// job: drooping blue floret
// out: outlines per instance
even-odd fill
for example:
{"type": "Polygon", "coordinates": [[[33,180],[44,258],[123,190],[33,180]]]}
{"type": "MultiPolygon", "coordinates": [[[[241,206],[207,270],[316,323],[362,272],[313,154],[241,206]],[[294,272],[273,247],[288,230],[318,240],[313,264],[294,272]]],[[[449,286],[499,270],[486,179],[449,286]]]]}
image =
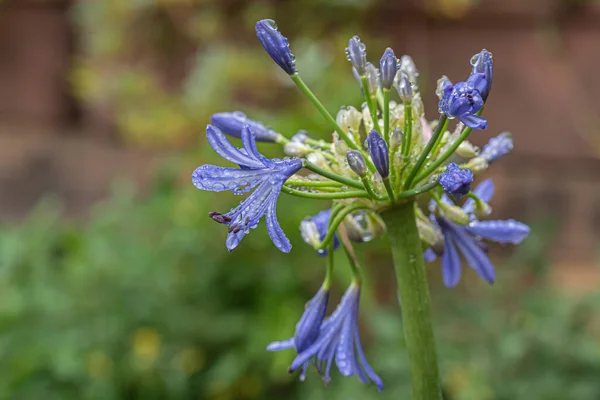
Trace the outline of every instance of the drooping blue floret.
{"type": "MultiPolygon", "coordinates": [[[[301,223],[300,228],[303,239],[310,245],[318,245],[324,240],[327,234],[332,211],[331,207],[330,209],[324,210],[311,217],[306,217],[301,223]]],[[[333,239],[334,250],[338,248],[340,244],[337,235],[334,234],[333,239]]],[[[327,249],[318,249],[317,253],[322,256],[327,255],[327,249]]]]}
{"type": "MultiPolygon", "coordinates": [[[[302,353],[314,343],[320,332],[322,324],[326,314],[329,296],[329,290],[321,287],[314,297],[307,303],[304,312],[296,326],[294,337],[286,340],[273,342],[267,346],[267,351],[276,351],[288,349],[295,349],[298,354],[302,353]]],[[[306,371],[309,363],[303,366],[300,379],[304,380],[306,371]]]]}
{"type": "Polygon", "coordinates": [[[450,118],[457,118],[466,125],[474,129],[485,129],[487,126],[487,120],[480,116],[475,115],[482,107],[484,103],[481,92],[486,90],[487,86],[484,75],[480,73],[475,73],[470,76],[466,82],[460,82],[454,85],[447,79],[442,82],[441,92],[442,97],[439,103],[439,109],[450,118]]]}
{"type": "Polygon", "coordinates": [[[471,170],[466,168],[462,169],[455,163],[449,163],[445,171],[440,176],[440,185],[442,186],[446,193],[453,196],[455,200],[459,200],[463,196],[467,194],[470,190],[471,184],[473,180],[473,174],[471,170]]]}
{"type": "MultiPolygon", "coordinates": [[[[483,240],[504,244],[508,243],[517,244],[526,238],[530,231],[528,226],[512,219],[508,220],[478,221],[473,214],[476,206],[474,199],[470,198],[462,206],[463,211],[470,215],[471,221],[467,226],[455,224],[441,214],[432,214],[431,219],[441,230],[444,237],[444,247],[442,255],[442,273],[444,282],[447,287],[455,287],[460,280],[462,268],[459,252],[463,255],[468,265],[476,271],[479,276],[490,284],[495,281],[495,271],[492,263],[487,255],[487,248],[483,240]]],[[[477,186],[473,192],[478,198],[487,203],[491,200],[494,192],[494,186],[491,179],[487,179],[477,186]]],[[[432,262],[437,256],[432,249],[427,249],[424,255],[425,261],[432,262]]],[[[443,201],[451,203],[450,199],[444,195],[443,201]]]]}
{"type": "Polygon", "coordinates": [[[383,138],[376,130],[372,130],[369,134],[367,140],[368,146],[368,150],[371,156],[373,162],[378,172],[382,178],[388,177],[389,173],[389,155],[388,148],[387,144],[383,138]]]}
{"type": "Polygon", "coordinates": [[[219,129],[226,134],[237,138],[241,138],[242,129],[246,126],[249,126],[254,135],[256,141],[271,142],[275,142],[279,134],[263,125],[261,122],[250,119],[243,113],[239,111],[233,112],[224,112],[213,114],[210,118],[211,124],[219,129]]]}
{"type": "Polygon", "coordinates": [[[257,22],[255,27],[257,36],[260,42],[269,55],[287,74],[292,75],[296,72],[295,61],[295,57],[290,51],[288,39],[281,34],[278,30],[275,21],[269,19],[265,19],[257,22]]]}
{"type": "Polygon", "coordinates": [[[247,233],[258,225],[260,219],[266,214],[267,230],[271,239],[277,248],[284,252],[290,252],[291,244],[277,221],[276,212],[277,200],[281,192],[281,188],[287,179],[302,168],[302,162],[299,158],[287,159],[267,159],[258,152],[255,139],[251,129],[247,126],[242,129],[241,138],[244,149],[238,149],[232,145],[221,131],[214,126],[208,124],[206,133],[209,144],[220,156],[231,162],[239,165],[241,169],[221,167],[212,165],[202,165],[193,172],[192,179],[194,185],[200,189],[210,191],[224,191],[229,190],[236,194],[242,194],[254,189],[253,193],[228,213],[212,212],[208,215],[215,221],[229,226],[226,244],[229,251],[233,250],[247,233]]]}
{"type": "Polygon", "coordinates": [[[493,70],[493,58],[491,53],[484,48],[481,52],[476,54],[471,58],[472,72],[474,74],[480,73],[484,75],[484,78],[486,82],[486,87],[481,91],[481,95],[484,102],[486,101],[490,92],[492,86],[493,70]]]}
{"type": "Polygon", "coordinates": [[[393,50],[391,48],[387,48],[384,53],[380,61],[380,72],[381,84],[383,88],[388,90],[392,87],[396,74],[398,70],[398,60],[395,55],[393,50]]]}
{"type": "Polygon", "coordinates": [[[289,369],[290,373],[302,368],[301,378],[312,360],[323,377],[324,383],[328,384],[331,378],[330,372],[334,359],[338,369],[343,376],[351,376],[356,375],[359,380],[366,384],[372,381],[380,391],[384,388],[381,378],[373,371],[366,358],[361,344],[358,327],[358,314],[360,298],[360,287],[353,283],[345,293],[335,311],[323,322],[317,339],[307,348],[299,352],[289,369]]]}
{"type": "Polygon", "coordinates": [[[484,146],[482,151],[479,156],[484,159],[490,164],[499,158],[505,155],[511,151],[513,147],[513,142],[512,135],[508,132],[504,132],[489,140],[489,142],[484,146]]]}
{"type": "Polygon", "coordinates": [[[346,47],[346,52],[348,60],[349,60],[359,76],[365,76],[366,72],[367,65],[366,52],[366,48],[365,44],[361,42],[359,36],[353,36],[349,41],[347,49],[346,47]]]}

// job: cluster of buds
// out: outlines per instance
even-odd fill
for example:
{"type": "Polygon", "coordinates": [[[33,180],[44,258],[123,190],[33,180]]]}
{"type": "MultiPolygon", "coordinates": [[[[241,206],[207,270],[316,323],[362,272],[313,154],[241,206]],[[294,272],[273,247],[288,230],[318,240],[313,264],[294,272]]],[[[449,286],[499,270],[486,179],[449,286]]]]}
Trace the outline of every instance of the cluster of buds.
{"type": "Polygon", "coordinates": [[[384,385],[365,359],[356,328],[361,279],[352,243],[369,241],[382,235],[386,229],[380,215],[390,209],[406,203],[415,204],[417,226],[423,246],[423,255],[427,262],[441,256],[443,280],[448,287],[458,284],[461,273],[460,252],[471,267],[486,281],[492,283],[495,278],[494,269],[484,250],[483,240],[517,244],[527,236],[529,228],[518,221],[482,221],[492,212],[489,204],[494,188],[488,179],[471,191],[474,176],[512,149],[512,136],[506,132],[495,137],[480,151],[466,140],[473,129],[486,129],[487,121],[481,115],[492,85],[493,60],[491,53],[484,49],[472,57],[469,77],[464,81],[453,84],[444,76],[438,82],[437,93],[439,97],[438,120],[431,122],[426,118],[418,83],[418,71],[412,58],[406,55],[397,58],[392,48],[386,49],[379,61],[379,69],[367,60],[366,45],[356,36],[349,40],[346,54],[365,100],[363,107],[344,106],[332,116],[300,77],[288,42],[271,19],[256,23],[256,32],[261,44],[272,59],[292,80],[327,122],[332,141],[325,141],[301,131],[292,136],[279,133],[239,112],[214,114],[207,130],[208,141],[217,153],[240,168],[227,168],[210,165],[199,166],[193,174],[193,182],[199,189],[215,191],[229,190],[239,194],[254,190],[240,205],[227,213],[211,212],[209,216],[217,222],[228,226],[227,248],[232,251],[250,230],[257,227],[260,219],[265,217],[267,230],[275,246],[286,253],[293,247],[279,225],[276,215],[277,201],[281,193],[306,198],[332,200],[331,207],[301,222],[300,228],[303,239],[322,256],[329,256],[324,284],[303,313],[293,338],[271,344],[268,350],[295,349],[298,354],[289,371],[301,368],[302,379],[309,365],[314,364],[327,383],[330,378],[330,366],[334,359],[342,375],[355,375],[363,382],[373,381],[381,390],[384,385]],[[334,313],[326,317],[334,250],[342,246],[351,260],[353,282],[334,313]],[[273,142],[281,145],[288,158],[268,159],[258,152],[256,142],[273,142]],[[430,208],[424,212],[415,201],[418,196],[429,196],[430,208]],[[241,139],[243,148],[235,147],[224,135],[241,139]],[[450,162],[455,153],[467,160],[462,164],[450,162]],[[448,129],[449,121],[455,118],[460,121],[452,132],[448,129]],[[462,207],[453,203],[465,198],[462,207]]]}

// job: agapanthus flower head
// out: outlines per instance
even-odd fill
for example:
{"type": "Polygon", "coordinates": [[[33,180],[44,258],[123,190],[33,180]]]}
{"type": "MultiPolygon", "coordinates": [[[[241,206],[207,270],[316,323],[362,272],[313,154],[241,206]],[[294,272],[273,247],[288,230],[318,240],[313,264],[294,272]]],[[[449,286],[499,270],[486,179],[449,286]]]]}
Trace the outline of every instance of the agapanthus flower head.
{"type": "Polygon", "coordinates": [[[367,172],[366,162],[363,155],[359,151],[353,150],[347,150],[346,155],[348,164],[351,170],[361,177],[365,177],[367,172]]]}
{"type": "Polygon", "coordinates": [[[226,245],[229,251],[233,250],[250,229],[256,228],[260,219],[266,214],[267,230],[271,239],[277,248],[284,252],[290,252],[291,244],[277,221],[276,212],[277,200],[284,182],[302,167],[302,162],[299,158],[289,159],[268,159],[259,153],[252,130],[247,126],[242,129],[241,138],[244,149],[238,149],[232,145],[221,131],[214,126],[208,124],[206,132],[209,144],[219,155],[229,161],[239,165],[241,169],[221,167],[212,165],[202,165],[193,172],[192,179],[194,185],[200,189],[210,191],[222,191],[229,190],[236,194],[241,194],[256,189],[242,203],[227,213],[212,212],[208,215],[214,220],[229,227],[226,245]]]}
{"type": "Polygon", "coordinates": [[[474,74],[479,73],[484,74],[484,78],[487,84],[485,88],[480,92],[484,102],[486,101],[490,92],[492,86],[493,70],[493,57],[491,53],[484,48],[482,51],[476,54],[471,58],[472,72],[474,74]]]}
{"type": "Polygon", "coordinates": [[[472,171],[466,168],[462,169],[455,163],[450,163],[445,170],[440,176],[440,184],[448,195],[452,195],[457,200],[468,193],[470,190],[471,184],[473,181],[473,175],[472,171]]]}
{"type": "MultiPolygon", "coordinates": [[[[326,237],[332,212],[332,209],[328,209],[322,211],[315,215],[310,217],[307,217],[301,222],[300,227],[301,235],[306,243],[316,248],[319,247],[324,238],[326,237]]],[[[340,244],[337,235],[334,235],[333,240],[334,250],[338,248],[340,244]]],[[[318,249],[317,253],[322,256],[327,255],[327,249],[318,249]]]]}
{"type": "Polygon", "coordinates": [[[398,70],[398,60],[395,55],[393,50],[391,48],[387,48],[381,58],[380,63],[380,70],[381,86],[385,89],[389,89],[393,86],[394,79],[398,70]]]}
{"type": "MultiPolygon", "coordinates": [[[[444,237],[444,245],[442,257],[442,271],[444,283],[448,287],[454,287],[460,280],[462,267],[459,252],[463,254],[466,261],[477,273],[481,278],[491,284],[495,281],[495,270],[487,254],[487,247],[483,241],[483,239],[503,244],[517,244],[526,238],[530,230],[528,226],[520,222],[513,220],[478,221],[474,214],[476,206],[475,200],[469,197],[462,207],[463,211],[471,216],[471,222],[465,226],[459,225],[438,214],[432,214],[431,218],[440,228],[444,237]]],[[[473,192],[482,202],[489,203],[494,193],[494,186],[492,180],[488,179],[478,185],[473,192]]],[[[429,248],[425,254],[425,259],[429,262],[433,261],[437,255],[429,248]]],[[[451,204],[451,200],[444,195],[443,201],[451,204]]],[[[432,211],[435,207],[432,202],[432,211]]]]}
{"type": "Polygon", "coordinates": [[[241,138],[242,130],[245,126],[249,126],[254,135],[255,141],[269,142],[273,142],[277,140],[279,134],[263,125],[261,122],[250,119],[243,113],[239,111],[233,112],[224,112],[213,114],[210,118],[211,124],[219,129],[226,134],[237,138],[241,138]]]}
{"type": "Polygon", "coordinates": [[[388,146],[383,138],[376,130],[372,130],[369,134],[367,139],[368,145],[368,150],[371,156],[371,158],[376,168],[378,173],[384,178],[388,177],[389,173],[389,159],[388,146]]]}
{"type": "Polygon", "coordinates": [[[504,132],[489,140],[489,142],[484,146],[482,151],[478,156],[484,159],[490,164],[511,151],[513,147],[513,142],[512,135],[508,132],[504,132]]]}
{"type": "Polygon", "coordinates": [[[360,381],[366,384],[372,381],[380,391],[384,388],[381,378],[373,371],[366,358],[360,340],[358,326],[358,314],[360,298],[360,285],[352,284],[345,293],[336,309],[321,325],[318,337],[310,346],[299,352],[289,369],[290,373],[302,368],[301,378],[312,361],[313,360],[325,383],[329,383],[331,377],[330,373],[334,359],[338,369],[343,376],[349,376],[356,375],[360,381]]]}
{"type": "Polygon", "coordinates": [[[460,82],[452,86],[450,81],[443,80],[441,83],[442,97],[439,103],[439,107],[440,111],[446,114],[448,118],[457,118],[463,123],[473,129],[485,129],[488,121],[484,118],[475,114],[483,107],[484,101],[481,94],[488,87],[483,74],[477,73],[472,75],[464,82],[460,82]]]}
{"type": "Polygon", "coordinates": [[[275,21],[268,19],[264,19],[257,22],[255,27],[257,36],[260,42],[269,55],[287,74],[292,75],[296,73],[295,58],[290,49],[288,39],[279,32],[275,21]]]}
{"type": "Polygon", "coordinates": [[[365,76],[366,72],[367,63],[366,54],[366,45],[359,40],[361,39],[357,36],[353,36],[349,41],[348,46],[346,49],[347,58],[355,69],[359,76],[365,76]]]}
{"type": "MultiPolygon", "coordinates": [[[[273,342],[267,346],[267,351],[276,351],[288,349],[295,349],[298,354],[305,351],[315,342],[318,337],[326,314],[329,296],[329,290],[322,286],[314,297],[306,304],[305,310],[296,326],[294,337],[286,340],[273,342]]],[[[308,363],[304,366],[300,379],[304,380],[308,363]]]]}

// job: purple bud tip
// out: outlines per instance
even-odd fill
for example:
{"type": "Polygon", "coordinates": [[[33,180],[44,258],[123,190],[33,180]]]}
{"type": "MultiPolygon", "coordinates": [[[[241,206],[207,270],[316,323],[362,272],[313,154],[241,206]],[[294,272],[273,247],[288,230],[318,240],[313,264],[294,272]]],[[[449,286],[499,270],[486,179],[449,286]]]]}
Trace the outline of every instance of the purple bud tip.
{"type": "Polygon", "coordinates": [[[481,95],[484,102],[486,101],[491,89],[493,76],[493,57],[492,53],[484,49],[479,53],[475,54],[471,59],[472,70],[472,74],[478,73],[483,74],[486,82],[485,88],[481,90],[481,95]]]}
{"type": "Polygon", "coordinates": [[[470,190],[471,184],[473,180],[473,174],[471,170],[466,168],[462,169],[455,163],[450,163],[440,177],[440,184],[448,195],[452,195],[457,200],[468,193],[470,190]]]}
{"type": "Polygon", "coordinates": [[[257,36],[262,45],[269,55],[287,74],[292,75],[296,72],[294,55],[290,52],[288,39],[283,36],[277,29],[275,21],[269,19],[265,19],[257,22],[255,27],[257,36]]]}
{"type": "Polygon", "coordinates": [[[378,172],[382,178],[388,177],[389,173],[389,159],[388,148],[387,144],[380,134],[376,130],[372,130],[367,138],[368,148],[370,154],[373,162],[378,172]]]}
{"type": "Polygon", "coordinates": [[[352,63],[352,65],[360,76],[364,76],[366,72],[367,63],[366,56],[366,48],[365,44],[361,42],[359,36],[353,36],[349,41],[347,49],[346,47],[346,52],[348,60],[352,63]]]}
{"type": "Polygon", "coordinates": [[[395,55],[393,50],[391,48],[387,48],[384,53],[380,61],[380,71],[381,83],[382,87],[389,90],[391,88],[398,69],[398,60],[395,55]]]}

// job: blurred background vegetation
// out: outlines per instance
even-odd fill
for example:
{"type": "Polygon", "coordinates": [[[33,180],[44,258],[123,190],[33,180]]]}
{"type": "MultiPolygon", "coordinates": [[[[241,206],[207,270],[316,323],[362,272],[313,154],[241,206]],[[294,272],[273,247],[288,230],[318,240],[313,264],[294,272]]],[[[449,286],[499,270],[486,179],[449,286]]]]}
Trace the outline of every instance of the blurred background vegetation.
{"type": "MultiPolygon", "coordinates": [[[[398,9],[373,1],[258,2],[194,0],[96,0],[78,1],[27,1],[24,11],[56,6],[69,24],[73,48],[61,78],[69,99],[68,124],[62,119],[60,131],[76,132],[52,137],[54,155],[76,135],[98,147],[111,146],[129,154],[144,149],[143,157],[153,161],[128,164],[135,168],[148,168],[144,178],[131,180],[128,170],[116,170],[99,200],[85,206],[84,217],[75,217],[66,198],[84,186],[88,176],[120,163],[118,156],[98,161],[93,171],[83,170],[72,190],[58,190],[64,179],[48,184],[24,217],[4,211],[0,227],[0,399],[409,399],[408,365],[386,240],[360,246],[359,254],[367,273],[367,289],[361,306],[364,341],[371,363],[387,384],[384,393],[337,374],[327,389],[313,370],[302,384],[286,373],[293,353],[266,353],[266,344],[290,336],[305,304],[321,283],[323,261],[301,241],[298,229],[300,220],[328,205],[286,198],[279,207],[279,219],[295,246],[290,256],[274,249],[261,225],[237,250],[229,254],[224,247],[225,231],[205,216],[211,210],[227,211],[240,197],[199,192],[189,182],[189,173],[201,163],[221,162],[202,141],[204,128],[211,113],[239,109],[290,136],[301,128],[326,138],[320,118],[264,54],[253,34],[255,20],[272,16],[291,41],[303,77],[331,111],[345,104],[360,104],[360,94],[343,53],[348,38],[358,32],[368,44],[373,62],[389,42],[403,44],[403,50],[416,48],[399,40],[393,20],[383,30],[377,19],[393,11],[406,20],[412,14],[422,19],[422,27],[411,32],[416,44],[436,26],[466,26],[490,2],[471,0],[433,0],[398,3],[398,9]],[[89,132],[102,132],[100,139],[89,132]]],[[[455,400],[600,399],[600,291],[588,285],[564,288],[565,262],[557,279],[554,247],[565,224],[564,203],[559,198],[540,184],[552,180],[541,174],[546,165],[530,163],[543,157],[517,150],[512,167],[496,172],[500,187],[498,211],[532,224],[532,235],[517,250],[496,248],[499,283],[489,288],[468,271],[457,290],[443,288],[437,265],[430,270],[436,328],[446,398],[455,400]],[[535,176],[536,185],[511,187],[501,183],[526,170],[535,176]]],[[[571,10],[571,2],[540,2],[534,6],[518,2],[492,12],[505,17],[519,11],[535,22],[535,33],[554,40],[554,22],[544,10],[571,10]]],[[[0,170],[1,199],[22,200],[8,196],[24,182],[46,181],[43,164],[35,164],[25,180],[9,178],[11,169],[0,170]]],[[[583,171],[571,170],[564,180],[593,176],[583,183],[598,197],[597,155],[586,156],[583,171]]],[[[440,70],[433,57],[419,64],[422,68],[422,90],[430,92],[440,70]]],[[[597,282],[597,246],[594,240],[592,255],[586,259],[584,281],[597,282]]],[[[336,296],[341,294],[349,281],[342,255],[338,255],[336,296]]],[[[498,58],[496,77],[511,75],[510,60],[498,58]]],[[[467,58],[447,59],[449,69],[464,74],[467,58]]],[[[499,83],[496,107],[508,111],[515,98],[505,99],[499,83]]],[[[25,163],[27,153],[16,145],[5,158],[25,163]]],[[[273,157],[281,153],[279,147],[266,145],[260,148],[273,157]]],[[[528,132],[513,129],[517,145],[528,132]]],[[[509,119],[497,118],[494,126],[511,125],[509,119]]],[[[22,3],[7,1],[5,14],[22,3]]],[[[529,110],[518,110],[517,118],[528,118],[529,110]]],[[[464,51],[467,56],[481,49],[472,46],[464,51]]],[[[73,170],[62,165],[59,178],[73,170]]],[[[429,92],[428,112],[435,111],[429,92]]],[[[508,37],[497,46],[512,46],[508,37]]],[[[573,127],[567,137],[578,137],[573,127]]]]}

